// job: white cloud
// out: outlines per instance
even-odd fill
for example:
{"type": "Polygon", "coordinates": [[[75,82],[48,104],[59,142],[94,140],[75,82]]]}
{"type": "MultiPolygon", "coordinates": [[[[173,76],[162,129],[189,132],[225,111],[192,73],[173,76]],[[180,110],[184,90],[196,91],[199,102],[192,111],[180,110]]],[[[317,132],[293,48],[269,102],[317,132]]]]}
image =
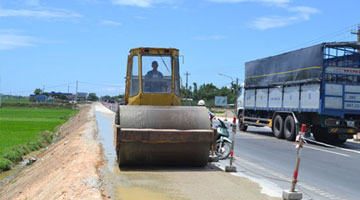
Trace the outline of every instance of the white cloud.
{"type": "Polygon", "coordinates": [[[265,3],[271,6],[276,6],[287,11],[296,13],[290,16],[274,16],[260,17],[255,20],[251,22],[251,26],[261,30],[264,30],[277,27],[282,27],[310,19],[311,14],[316,14],[320,12],[318,9],[310,7],[302,6],[289,6],[291,0],[207,0],[210,1],[220,3],[242,3],[246,2],[261,3],[265,3]]]}
{"type": "Polygon", "coordinates": [[[120,22],[118,22],[110,20],[105,20],[101,21],[101,24],[108,25],[116,26],[120,26],[123,24],[120,22]]]}
{"type": "Polygon", "coordinates": [[[285,17],[274,16],[270,17],[261,17],[252,22],[252,26],[258,29],[263,30],[264,30],[277,27],[281,27],[289,25],[296,22],[299,19],[296,17],[285,17]]]}
{"type": "Polygon", "coordinates": [[[211,35],[209,36],[198,36],[193,38],[193,39],[198,40],[221,40],[226,38],[225,36],[219,35],[211,35]]]}
{"type": "Polygon", "coordinates": [[[0,30],[0,50],[4,50],[11,49],[19,47],[34,46],[35,38],[29,36],[21,35],[17,33],[13,30],[0,30]]]}
{"type": "Polygon", "coordinates": [[[23,10],[7,9],[0,9],[0,17],[26,17],[45,18],[75,18],[82,17],[82,15],[72,12],[65,10],[56,9],[48,10],[29,10],[21,9],[23,10]]]}
{"type": "Polygon", "coordinates": [[[296,7],[287,7],[289,6],[285,7],[288,11],[296,13],[295,15],[289,16],[279,16],[261,17],[252,22],[252,26],[258,29],[263,30],[269,29],[271,28],[282,27],[297,23],[303,21],[309,20],[311,15],[319,13],[320,11],[314,8],[302,6],[296,7]]]}
{"type": "Polygon", "coordinates": [[[299,6],[297,7],[293,7],[287,8],[291,11],[296,12],[300,15],[299,16],[306,20],[310,19],[310,15],[312,14],[316,14],[321,12],[318,9],[310,7],[303,6],[299,6]]]}
{"type": "Polygon", "coordinates": [[[142,7],[149,7],[153,4],[161,3],[172,2],[172,0],[110,0],[112,4],[117,5],[135,6],[142,7]]]}

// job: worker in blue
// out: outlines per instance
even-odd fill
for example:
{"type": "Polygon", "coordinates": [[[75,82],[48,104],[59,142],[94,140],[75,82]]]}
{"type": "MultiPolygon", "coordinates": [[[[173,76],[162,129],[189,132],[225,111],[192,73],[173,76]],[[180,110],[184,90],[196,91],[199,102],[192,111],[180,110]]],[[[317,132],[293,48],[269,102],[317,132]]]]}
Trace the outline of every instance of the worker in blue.
{"type": "Polygon", "coordinates": [[[158,70],[158,63],[157,61],[153,61],[152,63],[152,67],[153,69],[147,72],[147,73],[145,76],[145,92],[155,92],[159,93],[163,92],[164,85],[162,80],[163,78],[163,74],[159,71],[158,70]]]}
{"type": "Polygon", "coordinates": [[[156,69],[158,69],[158,65],[157,61],[153,61],[152,64],[152,66],[153,70],[150,70],[148,73],[147,71],[146,78],[163,78],[163,76],[161,72],[156,69]]]}

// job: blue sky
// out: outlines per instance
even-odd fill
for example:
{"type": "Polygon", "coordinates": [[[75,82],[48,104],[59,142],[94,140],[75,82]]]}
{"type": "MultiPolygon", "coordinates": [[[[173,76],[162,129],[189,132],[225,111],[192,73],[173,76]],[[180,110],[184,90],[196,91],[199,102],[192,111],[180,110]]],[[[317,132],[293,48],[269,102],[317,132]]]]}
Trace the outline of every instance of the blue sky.
{"type": "Polygon", "coordinates": [[[185,59],[181,67],[181,76],[185,81],[185,72],[190,72],[189,83],[195,82],[199,84],[212,83],[219,87],[230,85],[231,79],[217,74],[221,73],[236,78],[244,79],[244,62],[327,41],[355,41],[357,36],[349,34],[351,29],[356,29],[360,21],[359,0],[192,0],[42,0],[0,0],[0,93],[26,96],[36,89],[45,87],[45,91],[75,92],[75,82],[79,80],[79,92],[94,92],[100,95],[115,95],[123,93],[125,85],[126,62],[129,49],[142,46],[157,47],[171,47],[178,48],[185,59]]]}

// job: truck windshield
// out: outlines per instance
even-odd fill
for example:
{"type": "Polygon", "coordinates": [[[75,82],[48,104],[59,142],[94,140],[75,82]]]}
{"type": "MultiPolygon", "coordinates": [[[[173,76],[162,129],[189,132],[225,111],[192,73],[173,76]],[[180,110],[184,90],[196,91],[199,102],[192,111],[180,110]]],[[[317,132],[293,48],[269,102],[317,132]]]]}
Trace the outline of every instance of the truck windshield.
{"type": "Polygon", "coordinates": [[[143,55],[142,58],[142,84],[143,92],[146,93],[170,93],[171,91],[171,79],[172,71],[171,56],[159,55],[160,56],[152,55],[143,55]]]}

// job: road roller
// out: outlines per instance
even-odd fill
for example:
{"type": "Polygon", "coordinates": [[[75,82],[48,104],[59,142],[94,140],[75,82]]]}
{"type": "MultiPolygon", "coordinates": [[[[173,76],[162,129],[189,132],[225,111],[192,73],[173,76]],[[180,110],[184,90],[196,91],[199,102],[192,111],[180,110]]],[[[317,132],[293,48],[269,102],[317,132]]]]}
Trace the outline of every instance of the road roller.
{"type": "Polygon", "coordinates": [[[214,132],[210,125],[208,110],[203,106],[180,106],[181,102],[181,97],[179,67],[179,50],[174,48],[164,48],[140,47],[130,50],[128,57],[127,66],[125,96],[125,104],[118,106],[115,119],[114,144],[116,150],[119,167],[126,166],[161,165],[190,166],[204,166],[208,161],[210,149],[214,136],[214,132]]]}

